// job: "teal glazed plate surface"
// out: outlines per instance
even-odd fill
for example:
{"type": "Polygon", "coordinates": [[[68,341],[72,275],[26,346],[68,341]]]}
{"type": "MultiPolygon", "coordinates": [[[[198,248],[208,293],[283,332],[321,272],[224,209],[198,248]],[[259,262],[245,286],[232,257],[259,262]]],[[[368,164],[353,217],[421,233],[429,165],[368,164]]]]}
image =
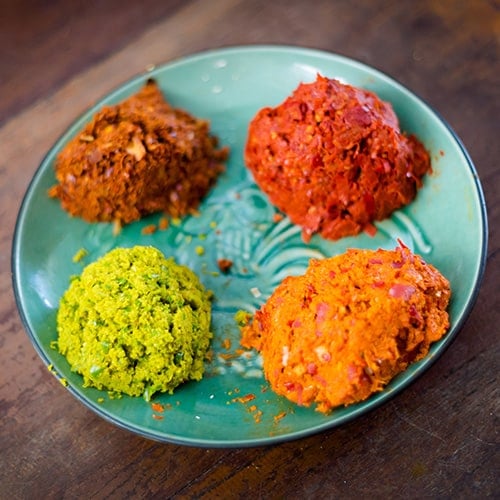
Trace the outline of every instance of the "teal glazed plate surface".
{"type": "Polygon", "coordinates": [[[415,380],[442,354],[461,328],[476,299],[484,269],[487,240],[487,219],[481,186],[469,155],[451,129],[433,110],[403,86],[377,70],[341,56],[315,50],[274,46],[247,46],[210,51],[168,63],[136,77],[115,90],[77,119],[48,153],[35,174],[22,203],[15,232],[12,255],[13,283],[19,311],[30,339],[49,370],[66,385],[67,389],[91,410],[116,425],[154,440],[206,447],[234,447],[264,445],[300,438],[343,424],[384,403],[415,380]],[[274,394],[264,380],[259,355],[239,350],[239,331],[233,316],[238,310],[255,311],[285,276],[304,273],[310,259],[339,254],[350,248],[395,248],[398,238],[449,278],[453,293],[450,305],[451,328],[445,337],[433,345],[428,356],[399,375],[383,390],[362,403],[336,409],[328,415],[292,403],[274,394]],[[242,160],[248,123],[260,108],[279,104],[302,82],[313,82],[318,74],[373,91],[394,106],[403,131],[416,134],[431,153],[433,172],[427,176],[414,202],[377,225],[376,235],[362,234],[332,242],[315,235],[307,245],[302,241],[300,231],[286,217],[276,223],[275,210],[254,183],[242,160]],[[173,395],[159,395],[151,402],[126,396],[114,400],[105,392],[82,387],[82,377],[71,371],[66,359],[50,346],[57,339],[56,315],[60,298],[69,285],[70,277],[114,247],[151,244],[195,271],[205,286],[214,292],[213,315],[213,359],[207,363],[204,380],[180,385],[173,395]],[[91,224],[70,216],[46,192],[55,183],[54,162],[58,153],[103,105],[117,103],[136,91],[151,77],[156,79],[170,104],[210,121],[212,130],[231,151],[227,169],[201,205],[199,215],[171,222],[168,228],[146,235],[141,232],[145,226],[159,223],[160,213],[126,226],[115,236],[111,224],[91,224]],[[233,261],[229,274],[220,273],[217,262],[221,257],[233,261]],[[81,248],[89,252],[79,263],[72,260],[81,248]]]}

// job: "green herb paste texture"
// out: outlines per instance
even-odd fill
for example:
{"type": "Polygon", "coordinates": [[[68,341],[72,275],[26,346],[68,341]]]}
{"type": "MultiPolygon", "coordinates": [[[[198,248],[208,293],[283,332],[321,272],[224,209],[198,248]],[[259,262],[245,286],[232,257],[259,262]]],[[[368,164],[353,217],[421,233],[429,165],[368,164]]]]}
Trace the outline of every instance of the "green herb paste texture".
{"type": "Polygon", "coordinates": [[[73,370],[83,376],[84,386],[132,396],[143,396],[147,401],[157,392],[171,393],[180,384],[189,380],[201,380],[204,370],[204,360],[210,345],[211,292],[205,289],[193,271],[164,256],[158,249],[146,246],[137,246],[130,248],[117,248],[87,266],[79,277],[74,278],[61,300],[57,317],[58,337],[58,349],[67,359],[73,370]]]}

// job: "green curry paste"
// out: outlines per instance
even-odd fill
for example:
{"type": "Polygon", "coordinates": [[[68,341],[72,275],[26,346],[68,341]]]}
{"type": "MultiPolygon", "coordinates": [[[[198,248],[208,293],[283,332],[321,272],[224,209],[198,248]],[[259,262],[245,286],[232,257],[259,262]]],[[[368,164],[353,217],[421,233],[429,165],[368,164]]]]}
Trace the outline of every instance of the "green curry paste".
{"type": "Polygon", "coordinates": [[[61,299],[57,319],[59,351],[66,357],[73,370],[83,376],[85,386],[132,396],[143,396],[147,401],[157,392],[172,392],[180,384],[189,380],[201,380],[204,370],[204,360],[210,344],[211,293],[204,288],[195,274],[187,267],[179,265],[153,247],[137,246],[131,248],[116,248],[88,266],[73,280],[61,299]]]}

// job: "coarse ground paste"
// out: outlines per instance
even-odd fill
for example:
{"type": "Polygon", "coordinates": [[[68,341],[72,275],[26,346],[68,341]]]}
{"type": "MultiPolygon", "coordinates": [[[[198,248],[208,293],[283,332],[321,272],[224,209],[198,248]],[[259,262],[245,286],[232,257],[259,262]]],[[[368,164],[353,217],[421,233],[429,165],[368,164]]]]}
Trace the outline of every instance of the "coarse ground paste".
{"type": "Polygon", "coordinates": [[[447,308],[451,293],[448,281],[438,270],[402,245],[394,250],[368,250],[352,249],[343,254],[321,260],[312,260],[304,276],[287,277],[276,289],[269,299],[255,314],[252,323],[243,327],[242,346],[256,348],[262,355],[265,375],[274,391],[301,405],[316,403],[318,411],[327,412],[338,405],[346,405],[366,399],[374,392],[379,391],[396,375],[427,354],[431,343],[440,339],[450,327],[447,308]]]}
{"type": "Polygon", "coordinates": [[[210,328],[211,314],[211,293],[204,288],[195,274],[187,267],[176,264],[172,258],[166,258],[156,247],[136,246],[131,248],[117,248],[85,267],[81,275],[74,278],[61,299],[57,317],[58,349],[67,358],[72,370],[83,375],[83,386],[106,390],[114,394],[127,394],[131,396],[143,396],[147,401],[157,392],[172,392],[180,384],[189,380],[200,380],[204,372],[204,359],[209,348],[212,335],[210,328]]]}
{"type": "Polygon", "coordinates": [[[223,163],[228,155],[228,148],[218,148],[218,139],[210,134],[208,121],[197,118],[183,110],[172,107],[165,99],[155,80],[150,79],[138,92],[122,102],[112,106],[104,106],[93,118],[66,146],[57,157],[55,171],[58,183],[49,190],[49,195],[60,199],[62,207],[72,215],[81,217],[89,222],[106,221],[129,223],[151,213],[162,212],[175,218],[195,212],[199,204],[224,169],[223,163]]]}
{"type": "Polygon", "coordinates": [[[417,138],[401,133],[397,117],[391,105],[377,97],[374,93],[318,75],[316,82],[306,84],[302,83],[283,103],[274,108],[267,107],[260,110],[250,123],[245,152],[245,161],[259,187],[268,195],[271,202],[290,217],[291,221],[301,226],[304,240],[308,241],[315,232],[334,240],[366,230],[370,232],[374,230],[372,222],[386,218],[395,210],[411,202],[422,183],[422,178],[431,168],[429,154],[417,138]]]}

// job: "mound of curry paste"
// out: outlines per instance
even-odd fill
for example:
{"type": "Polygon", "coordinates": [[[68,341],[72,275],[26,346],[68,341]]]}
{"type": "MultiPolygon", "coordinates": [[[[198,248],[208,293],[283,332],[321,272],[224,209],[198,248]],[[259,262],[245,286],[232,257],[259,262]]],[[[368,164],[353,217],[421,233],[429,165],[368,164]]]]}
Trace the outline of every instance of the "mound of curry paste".
{"type": "Polygon", "coordinates": [[[429,155],[416,137],[406,135],[400,131],[398,120],[390,104],[379,99],[374,93],[319,76],[314,83],[302,84],[278,107],[261,109],[250,123],[245,153],[245,161],[259,187],[268,195],[271,202],[290,217],[291,221],[302,227],[303,240],[308,241],[315,232],[333,240],[373,228],[372,221],[385,219],[395,210],[411,202],[414,198],[423,176],[431,168],[429,155]]]}
{"type": "Polygon", "coordinates": [[[157,248],[145,246],[137,246],[130,248],[115,248],[85,268],[80,276],[75,277],[61,299],[57,315],[58,349],[67,359],[73,371],[82,375],[84,387],[93,387],[119,395],[141,396],[148,401],[157,392],[172,393],[177,386],[189,380],[200,380],[204,372],[204,361],[211,342],[211,292],[207,291],[192,270],[164,256],[157,248]]]}
{"type": "Polygon", "coordinates": [[[218,139],[209,133],[209,123],[167,103],[155,81],[150,78],[140,91],[117,105],[104,107],[78,135],[70,141],[57,157],[55,168],[58,184],[49,190],[49,195],[60,199],[63,208],[73,215],[81,217],[89,222],[110,221],[129,223],[151,213],[161,211],[175,217],[194,212],[224,168],[223,163],[228,155],[228,148],[218,149],[218,139]]]}
{"type": "Polygon", "coordinates": [[[325,413],[340,405],[346,405],[366,399],[373,393],[381,390],[396,375],[427,354],[431,343],[440,339],[450,327],[447,309],[451,293],[448,281],[431,265],[402,245],[394,250],[364,250],[352,249],[343,254],[322,260],[312,260],[304,275],[286,278],[254,316],[252,322],[242,329],[242,345],[248,348],[255,347],[262,355],[265,375],[274,391],[300,405],[317,404],[317,409],[325,413]]]}

